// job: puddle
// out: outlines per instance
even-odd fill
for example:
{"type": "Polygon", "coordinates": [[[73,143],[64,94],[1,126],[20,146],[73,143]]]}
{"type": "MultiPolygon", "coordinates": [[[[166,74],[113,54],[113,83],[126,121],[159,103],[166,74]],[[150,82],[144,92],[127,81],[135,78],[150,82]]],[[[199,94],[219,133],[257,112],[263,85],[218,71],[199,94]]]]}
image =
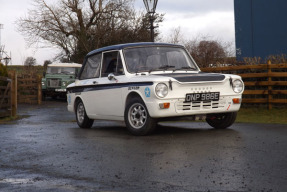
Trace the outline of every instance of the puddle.
{"type": "Polygon", "coordinates": [[[5,179],[0,179],[0,183],[4,183],[15,184],[26,184],[31,183],[33,182],[29,179],[25,179],[13,178],[7,178],[5,179]]]}

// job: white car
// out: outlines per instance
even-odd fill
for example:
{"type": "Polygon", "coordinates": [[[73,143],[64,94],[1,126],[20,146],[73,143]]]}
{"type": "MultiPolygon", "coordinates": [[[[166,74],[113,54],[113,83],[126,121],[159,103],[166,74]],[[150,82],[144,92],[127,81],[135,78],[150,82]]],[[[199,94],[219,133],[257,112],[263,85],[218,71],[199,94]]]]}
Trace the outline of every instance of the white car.
{"type": "Polygon", "coordinates": [[[83,65],[76,81],[68,86],[67,93],[68,110],[75,113],[78,125],[82,128],[91,128],[95,119],[125,121],[126,126],[131,133],[135,135],[146,135],[151,133],[155,128],[158,121],[166,120],[189,119],[206,119],[208,124],[217,129],[223,129],[232,125],[236,118],[237,112],[240,108],[244,88],[244,84],[240,76],[223,74],[207,73],[201,72],[193,59],[183,46],[171,44],[157,43],[133,43],[110,46],[98,49],[87,54],[83,65]]]}

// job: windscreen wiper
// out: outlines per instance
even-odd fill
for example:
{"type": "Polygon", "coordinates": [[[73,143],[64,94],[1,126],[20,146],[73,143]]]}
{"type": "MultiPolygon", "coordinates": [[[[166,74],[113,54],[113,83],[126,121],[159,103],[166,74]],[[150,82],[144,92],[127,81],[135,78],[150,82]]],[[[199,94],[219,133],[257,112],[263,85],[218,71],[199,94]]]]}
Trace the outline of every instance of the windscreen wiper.
{"type": "Polygon", "coordinates": [[[188,67],[184,67],[178,68],[173,70],[173,72],[179,70],[192,71],[198,70],[196,69],[198,68],[194,68],[187,66],[188,67]]]}
{"type": "Polygon", "coordinates": [[[154,71],[158,71],[165,70],[173,68],[175,68],[175,66],[167,65],[163,65],[165,66],[162,66],[158,68],[150,69],[148,72],[150,73],[154,71]]]}
{"type": "Polygon", "coordinates": [[[166,70],[171,68],[175,68],[175,66],[169,65],[165,65],[160,67],[159,68],[159,69],[163,69],[166,70]]]}

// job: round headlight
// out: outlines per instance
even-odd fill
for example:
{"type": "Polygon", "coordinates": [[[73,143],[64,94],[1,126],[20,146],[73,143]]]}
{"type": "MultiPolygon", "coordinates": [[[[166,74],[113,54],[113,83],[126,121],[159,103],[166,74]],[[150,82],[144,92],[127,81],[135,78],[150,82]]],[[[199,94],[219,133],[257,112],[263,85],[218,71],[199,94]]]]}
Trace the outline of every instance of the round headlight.
{"type": "Polygon", "coordinates": [[[45,82],[42,81],[42,86],[45,86],[45,82]]]}
{"type": "Polygon", "coordinates": [[[163,83],[159,83],[155,88],[155,92],[158,97],[162,98],[166,97],[168,93],[168,89],[167,85],[163,83]]]}
{"type": "Polygon", "coordinates": [[[62,86],[66,86],[66,82],[64,82],[63,81],[62,86]]]}
{"type": "Polygon", "coordinates": [[[235,93],[239,93],[243,91],[243,82],[237,79],[238,80],[235,80],[232,82],[233,86],[233,90],[235,93]]]}

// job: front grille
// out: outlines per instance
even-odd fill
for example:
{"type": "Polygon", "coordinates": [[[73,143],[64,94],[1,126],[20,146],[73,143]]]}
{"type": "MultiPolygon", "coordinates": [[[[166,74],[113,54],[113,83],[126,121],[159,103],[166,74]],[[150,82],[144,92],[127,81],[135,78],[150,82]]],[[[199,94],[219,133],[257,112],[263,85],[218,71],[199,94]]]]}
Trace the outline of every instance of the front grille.
{"type": "Polygon", "coordinates": [[[178,113],[182,113],[190,111],[205,110],[216,109],[225,107],[225,101],[222,99],[221,99],[218,101],[209,101],[191,102],[186,102],[185,103],[184,98],[176,103],[176,109],[178,113]]]}
{"type": "Polygon", "coordinates": [[[61,87],[61,80],[59,79],[48,79],[48,85],[47,83],[48,87],[52,88],[56,88],[61,87]]]}

